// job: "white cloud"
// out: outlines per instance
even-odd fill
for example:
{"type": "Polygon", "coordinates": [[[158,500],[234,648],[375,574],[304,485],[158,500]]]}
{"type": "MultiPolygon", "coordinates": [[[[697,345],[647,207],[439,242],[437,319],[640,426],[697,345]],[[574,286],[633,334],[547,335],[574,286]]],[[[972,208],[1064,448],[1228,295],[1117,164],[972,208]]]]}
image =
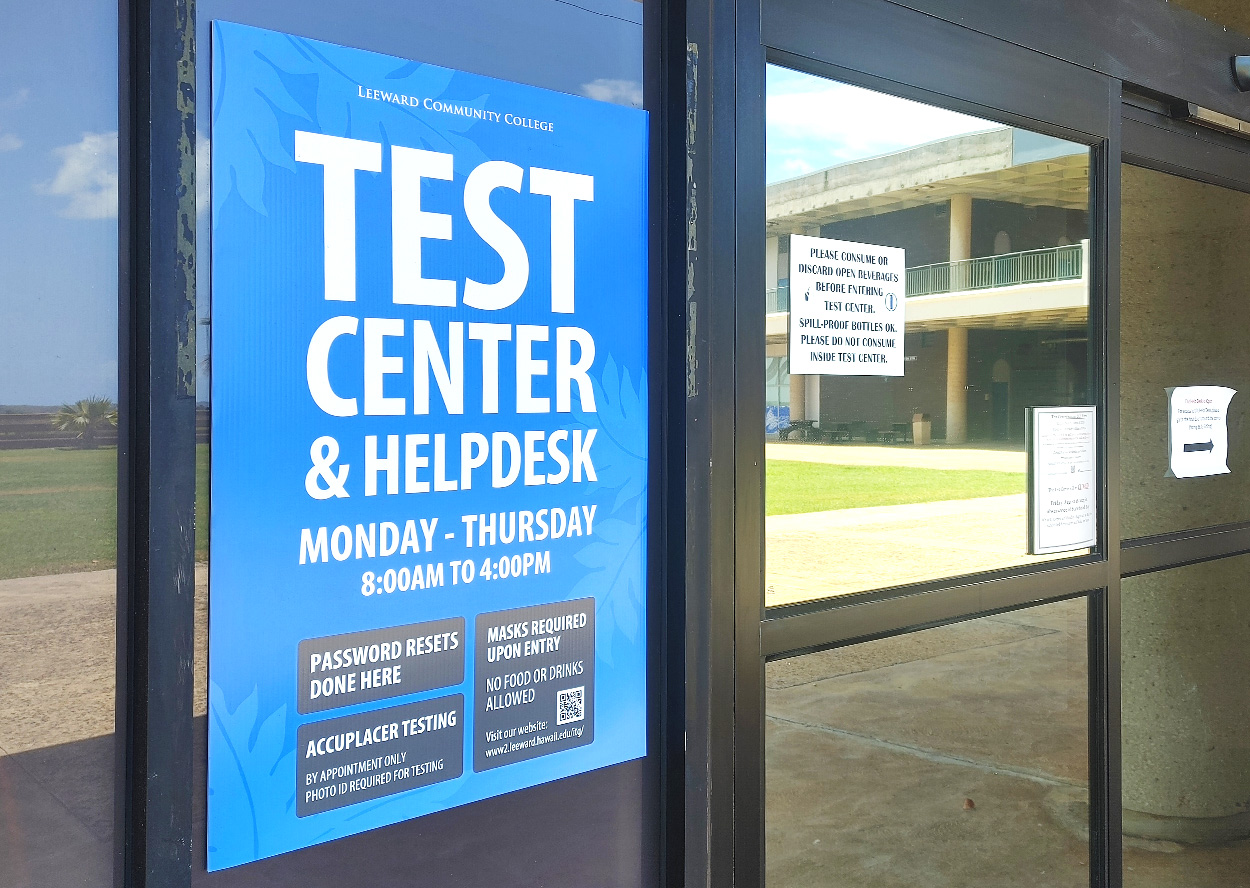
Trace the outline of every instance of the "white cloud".
{"type": "Polygon", "coordinates": [[[584,95],[592,99],[639,108],[643,106],[643,90],[641,82],[621,79],[600,78],[585,84],[582,87],[584,95]]]}
{"type": "Polygon", "coordinates": [[[999,128],[1000,124],[917,102],[770,65],[768,72],[767,122],[768,181],[776,181],[842,163],[874,157],[953,136],[999,128]]]}
{"type": "Polygon", "coordinates": [[[30,89],[25,86],[14,91],[0,100],[0,110],[10,110],[22,106],[29,100],[30,94],[30,89]]]}
{"type": "Polygon", "coordinates": [[[85,133],[79,142],[53,149],[53,153],[59,160],[60,166],[52,181],[35,186],[39,193],[68,198],[61,212],[62,217],[81,219],[103,219],[116,217],[118,201],[118,164],[117,131],[106,133],[85,133]]]}
{"type": "Polygon", "coordinates": [[[22,139],[11,133],[2,133],[0,136],[0,152],[11,151],[16,150],[22,147],[24,143],[22,139]]]}

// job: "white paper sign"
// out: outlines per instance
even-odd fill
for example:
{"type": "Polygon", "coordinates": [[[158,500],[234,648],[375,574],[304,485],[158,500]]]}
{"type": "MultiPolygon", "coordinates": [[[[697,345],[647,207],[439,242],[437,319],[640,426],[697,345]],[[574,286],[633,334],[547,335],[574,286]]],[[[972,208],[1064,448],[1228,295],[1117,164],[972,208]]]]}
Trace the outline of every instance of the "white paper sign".
{"type": "Polygon", "coordinates": [[[1236,391],[1223,386],[1186,386],[1168,388],[1169,410],[1169,469],[1166,476],[1181,478],[1190,478],[1230,473],[1227,465],[1228,449],[1227,414],[1228,406],[1236,391]]]}
{"type": "Polygon", "coordinates": [[[904,376],[904,318],[906,266],[904,249],[793,234],[790,244],[790,373],[805,375],[857,375],[904,376]]]}
{"type": "Polygon", "coordinates": [[[1044,554],[1090,548],[1097,543],[1097,439],[1096,408],[1092,406],[1030,408],[1028,412],[1029,440],[1028,444],[1030,487],[1029,554],[1044,554]]]}

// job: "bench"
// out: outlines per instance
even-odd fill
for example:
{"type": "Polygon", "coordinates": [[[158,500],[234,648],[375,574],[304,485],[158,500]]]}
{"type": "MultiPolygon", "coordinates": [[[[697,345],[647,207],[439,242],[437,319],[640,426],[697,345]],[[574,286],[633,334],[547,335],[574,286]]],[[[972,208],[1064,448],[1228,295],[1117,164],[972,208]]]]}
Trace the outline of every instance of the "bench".
{"type": "Polygon", "coordinates": [[[812,438],[817,430],[815,428],[816,424],[816,420],[792,420],[788,425],[778,429],[778,440],[789,440],[791,434],[798,433],[799,437],[804,440],[812,438]]]}

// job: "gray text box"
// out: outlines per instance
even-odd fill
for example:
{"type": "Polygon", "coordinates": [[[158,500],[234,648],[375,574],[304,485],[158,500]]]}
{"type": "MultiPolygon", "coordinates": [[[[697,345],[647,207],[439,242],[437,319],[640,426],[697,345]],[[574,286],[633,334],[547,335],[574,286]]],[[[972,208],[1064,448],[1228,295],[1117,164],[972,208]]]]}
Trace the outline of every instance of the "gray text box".
{"type": "Polygon", "coordinates": [[[303,640],[298,645],[299,673],[298,712],[304,714],[461,684],[464,677],[464,618],[456,617],[447,619],[303,640]]]}
{"type": "Polygon", "coordinates": [[[592,743],[594,724],[595,602],[593,597],[478,615],[475,628],[474,770],[481,771],[592,743]]]}
{"type": "Polygon", "coordinates": [[[302,725],[297,732],[297,816],[302,817],[460,777],[463,770],[463,696],[458,694],[302,725]]]}

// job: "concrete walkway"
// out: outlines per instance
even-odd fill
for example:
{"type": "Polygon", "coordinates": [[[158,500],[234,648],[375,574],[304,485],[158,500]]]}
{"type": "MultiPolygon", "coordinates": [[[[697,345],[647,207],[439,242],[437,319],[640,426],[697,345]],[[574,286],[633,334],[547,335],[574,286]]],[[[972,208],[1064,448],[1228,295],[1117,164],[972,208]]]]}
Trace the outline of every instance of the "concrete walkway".
{"type": "MultiPolygon", "coordinates": [[[[1087,779],[1086,651],[1084,602],[1072,601],[768,664],[766,671],[768,885],[772,888],[825,888],[830,885],[914,888],[1078,888],[1087,883],[1087,843],[1082,833],[1087,779]]],[[[106,884],[111,870],[112,831],[115,571],[101,571],[0,581],[0,857],[0,888],[55,888],[106,884]]],[[[1246,888],[1250,883],[1250,843],[1203,849],[1155,843],[1128,847],[1125,862],[1131,888],[1246,888]]],[[[968,501],[781,517],[777,533],[820,532],[825,549],[830,536],[942,518],[941,526],[969,510],[968,501]]],[[[204,631],[196,631],[196,711],[204,712],[204,631]]],[[[971,501],[990,524],[1017,507],[1004,502],[971,501]]],[[[965,559],[995,554],[996,542],[967,539],[960,550],[965,559]]],[[[205,569],[197,568],[197,626],[205,627],[205,569]]],[[[379,855],[395,834],[380,830],[379,855]]],[[[876,570],[897,570],[892,558],[884,558],[876,570]]],[[[274,874],[287,871],[278,858],[269,868],[274,874]]]]}
{"type": "MultiPolygon", "coordinates": [[[[1086,610],[1083,598],[772,663],[766,667],[766,802],[767,884],[772,888],[825,888],[836,885],[893,888],[1077,888],[1088,885],[1088,759],[1086,610]]],[[[1250,885],[1250,842],[1207,848],[1132,841],[1125,850],[1125,884],[1131,888],[1243,888],[1250,885]]]]}
{"type": "Polygon", "coordinates": [[[1016,495],[893,506],[874,507],[767,517],[765,521],[765,603],[767,607],[1021,565],[1069,556],[1030,556],[1026,554],[1026,495],[1016,495]]]}

